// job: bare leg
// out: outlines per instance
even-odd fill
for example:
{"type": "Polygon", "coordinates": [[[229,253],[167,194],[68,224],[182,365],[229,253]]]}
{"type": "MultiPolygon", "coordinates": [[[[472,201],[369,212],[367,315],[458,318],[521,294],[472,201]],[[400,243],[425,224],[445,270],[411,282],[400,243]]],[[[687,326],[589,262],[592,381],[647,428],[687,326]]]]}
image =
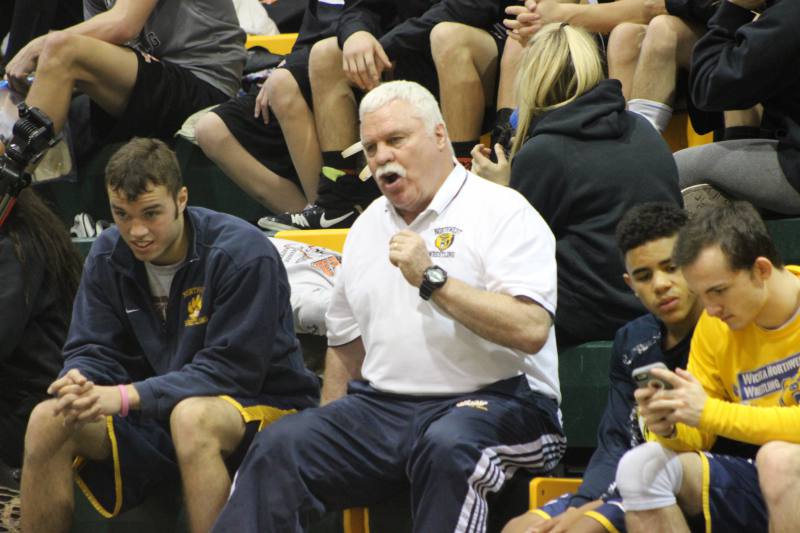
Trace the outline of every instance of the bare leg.
{"type": "Polygon", "coordinates": [[[797,505],[800,500],[800,486],[797,481],[800,477],[800,445],[785,442],[776,441],[765,444],[761,447],[757,455],[756,461],[762,493],[769,511],[769,532],[774,533],[789,533],[797,530],[797,525],[800,521],[800,510],[797,505]]]}
{"type": "Polygon", "coordinates": [[[171,431],[181,472],[190,528],[193,533],[208,532],[225,504],[230,490],[231,480],[223,459],[228,456],[237,448],[245,433],[245,426],[240,414],[234,406],[220,398],[194,397],[182,401],[174,408],[170,418],[171,431]]]}
{"type": "Polygon", "coordinates": [[[493,38],[484,30],[457,23],[445,22],[436,25],[431,32],[431,50],[438,76],[442,113],[452,142],[459,142],[475,140],[479,137],[485,108],[494,102],[494,86],[497,73],[498,57],[497,48],[493,38]]]}
{"type": "Polygon", "coordinates": [[[323,152],[341,151],[355,143],[359,137],[356,102],[353,91],[342,68],[342,53],[334,36],[316,43],[313,47],[310,55],[309,70],[317,132],[320,147],[323,152]]]}
{"type": "Polygon", "coordinates": [[[646,25],[626,22],[616,26],[610,34],[607,53],[609,78],[621,80],[623,94],[626,100],[630,99],[637,65],[640,55],[642,43],[647,27],[646,25]]]}
{"type": "Polygon", "coordinates": [[[22,530],[32,532],[53,532],[69,530],[74,506],[72,462],[77,454],[95,460],[106,459],[111,450],[106,431],[105,420],[88,424],[77,431],[65,427],[63,416],[54,414],[55,400],[48,400],[38,405],[32,412],[27,429],[21,487],[22,530]]]}
{"type": "Polygon", "coordinates": [[[47,36],[43,50],[38,62],[35,79],[26,99],[28,105],[38,107],[49,115],[57,132],[62,129],[66,118],[73,87],[77,87],[112,116],[119,116],[125,109],[137,76],[138,68],[136,55],[132,50],[92,38],[63,32],[53,32],[47,36]]]}
{"type": "Polygon", "coordinates": [[[295,184],[273,172],[264,166],[247,151],[236,139],[219,116],[210,111],[200,119],[196,126],[196,135],[199,144],[207,156],[211,159],[240,187],[249,195],[274,212],[294,211],[301,210],[306,204],[306,198],[295,184]]]}
{"type": "Polygon", "coordinates": [[[524,50],[523,46],[517,41],[509,38],[506,41],[501,59],[498,87],[497,101],[496,105],[497,109],[509,108],[514,109],[516,106],[515,82],[519,66],[524,50]]]}
{"type": "Polygon", "coordinates": [[[689,516],[695,516],[701,512],[702,478],[702,465],[700,457],[695,453],[684,453],[679,456],[683,472],[681,488],[677,495],[677,504],[669,507],[644,511],[632,511],[626,512],[625,519],[627,528],[630,533],[652,533],[653,531],[677,533],[689,533],[689,529],[684,515],[689,516]]]}
{"type": "Polygon", "coordinates": [[[641,52],[634,78],[631,98],[639,98],[671,105],[674,99],[677,74],[678,68],[686,68],[690,65],[692,48],[702,33],[679,18],[667,15],[660,15],[652,19],[648,26],[641,48],[641,52]]]}
{"type": "MultiPolygon", "coordinates": [[[[501,533],[527,533],[531,527],[544,523],[546,519],[538,514],[529,512],[514,518],[505,525],[501,533]]],[[[507,41],[512,41],[512,38],[507,41]]]]}
{"type": "Polygon", "coordinates": [[[276,69],[268,79],[268,96],[271,108],[278,119],[294,165],[301,183],[307,203],[312,203],[316,200],[319,177],[322,164],[322,157],[313,115],[311,110],[307,104],[293,75],[287,69],[276,69]]]}
{"type": "Polygon", "coordinates": [[[736,127],[759,127],[762,119],[763,110],[762,105],[758,104],[752,108],[741,110],[724,111],[725,128],[736,127]]]}

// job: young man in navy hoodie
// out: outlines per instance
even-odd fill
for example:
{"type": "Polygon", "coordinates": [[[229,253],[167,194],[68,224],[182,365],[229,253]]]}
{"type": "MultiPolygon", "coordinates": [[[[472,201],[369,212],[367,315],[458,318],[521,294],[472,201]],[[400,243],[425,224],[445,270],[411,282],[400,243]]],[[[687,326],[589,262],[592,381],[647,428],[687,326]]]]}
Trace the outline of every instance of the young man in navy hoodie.
{"type": "Polygon", "coordinates": [[[631,376],[632,369],[656,362],[663,362],[670,368],[686,366],[693,329],[703,308],[696,296],[689,290],[680,270],[673,265],[671,255],[678,232],[687,222],[687,214],[680,207],[667,203],[644,203],[629,210],[621,220],[616,232],[617,244],[624,258],[626,270],[624,277],[626,283],[649,312],[625,325],[616,332],[610,365],[608,402],[598,430],[598,444],[588,466],[579,489],[515,519],[506,526],[502,533],[534,533],[548,531],[590,532],[625,531],[624,510],[614,484],[617,463],[624,453],[644,440],[639,424],[634,393],[637,385],[631,376]]]}
{"type": "Polygon", "coordinates": [[[106,184],[116,227],[103,232],[94,244],[85,265],[66,345],[64,370],[48,390],[55,397],[40,404],[34,410],[27,430],[22,484],[23,526],[28,531],[68,531],[73,505],[73,476],[96,509],[108,518],[142,501],[154,484],[181,474],[191,531],[209,531],[230,490],[229,467],[233,469],[255,431],[293,411],[318,402],[318,379],[305,369],[294,332],[287,277],[279,255],[258,230],[234,217],[187,205],[188,196],[174,155],[160,140],[134,139],[113,156],[106,169],[106,184]]]}

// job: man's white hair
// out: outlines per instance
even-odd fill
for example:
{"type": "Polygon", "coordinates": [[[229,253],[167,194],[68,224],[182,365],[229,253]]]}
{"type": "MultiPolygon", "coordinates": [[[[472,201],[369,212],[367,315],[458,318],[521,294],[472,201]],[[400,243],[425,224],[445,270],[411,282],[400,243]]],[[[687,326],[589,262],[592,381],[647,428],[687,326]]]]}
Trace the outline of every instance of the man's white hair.
{"type": "Polygon", "coordinates": [[[363,121],[364,116],[377,110],[397,99],[405,101],[412,107],[414,116],[421,120],[430,134],[434,134],[436,126],[444,122],[439,106],[434,96],[425,88],[419,84],[411,81],[400,80],[383,83],[367,93],[362,100],[359,109],[359,120],[363,121]]]}

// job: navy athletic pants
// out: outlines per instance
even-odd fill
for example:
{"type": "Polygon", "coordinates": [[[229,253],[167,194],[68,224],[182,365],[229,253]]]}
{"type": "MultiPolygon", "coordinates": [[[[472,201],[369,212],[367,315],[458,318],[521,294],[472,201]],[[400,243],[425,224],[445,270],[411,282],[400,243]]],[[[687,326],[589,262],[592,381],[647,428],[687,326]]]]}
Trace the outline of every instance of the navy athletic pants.
{"type": "Polygon", "coordinates": [[[324,511],[371,505],[410,486],[415,532],[484,532],[487,521],[486,494],[498,491],[519,468],[542,473],[552,469],[564,454],[565,442],[555,401],[531,391],[524,376],[503,380],[476,392],[455,397],[424,397],[390,394],[375,390],[364,382],[350,382],[348,395],[326,406],[290,415],[269,426],[256,437],[236,476],[231,496],[214,528],[215,532],[258,533],[300,533],[312,517],[324,511]]]}

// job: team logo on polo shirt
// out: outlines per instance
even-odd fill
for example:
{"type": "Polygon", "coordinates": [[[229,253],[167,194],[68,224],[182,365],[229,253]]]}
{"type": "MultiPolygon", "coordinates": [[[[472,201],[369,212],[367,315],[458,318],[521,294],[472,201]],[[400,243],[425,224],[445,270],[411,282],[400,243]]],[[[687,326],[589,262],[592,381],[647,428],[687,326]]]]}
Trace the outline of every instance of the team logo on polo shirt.
{"type": "Polygon", "coordinates": [[[434,245],[438,250],[430,253],[430,257],[453,257],[456,255],[451,251],[447,251],[452,245],[457,234],[461,232],[462,230],[456,227],[443,227],[434,229],[435,236],[434,245]]]}
{"type": "Polygon", "coordinates": [[[204,324],[209,321],[207,316],[202,315],[202,301],[203,287],[195,287],[188,289],[182,293],[183,298],[188,298],[187,311],[188,318],[184,321],[185,327],[195,326],[204,324]]]}

